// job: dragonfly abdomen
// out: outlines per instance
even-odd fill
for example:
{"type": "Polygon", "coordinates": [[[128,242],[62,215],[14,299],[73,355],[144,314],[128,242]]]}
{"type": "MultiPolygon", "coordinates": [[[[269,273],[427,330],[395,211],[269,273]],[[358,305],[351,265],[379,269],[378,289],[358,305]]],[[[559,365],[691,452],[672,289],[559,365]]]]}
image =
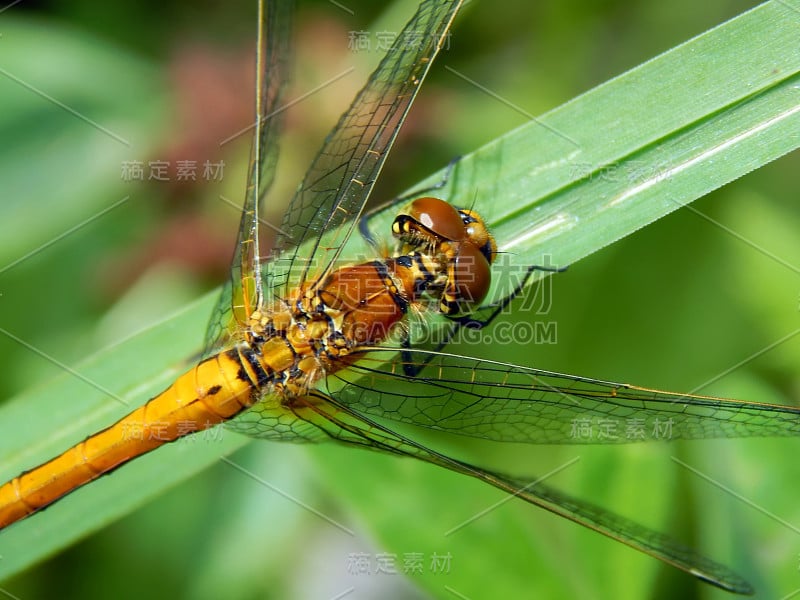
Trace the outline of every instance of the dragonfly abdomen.
{"type": "Polygon", "coordinates": [[[242,357],[243,349],[236,349],[208,358],[182,375],[166,390],[106,429],[87,438],[52,460],[20,475],[0,487],[0,529],[41,509],[81,486],[139,456],[186,435],[209,428],[231,418],[249,407],[257,399],[253,392],[254,386],[242,357]]]}

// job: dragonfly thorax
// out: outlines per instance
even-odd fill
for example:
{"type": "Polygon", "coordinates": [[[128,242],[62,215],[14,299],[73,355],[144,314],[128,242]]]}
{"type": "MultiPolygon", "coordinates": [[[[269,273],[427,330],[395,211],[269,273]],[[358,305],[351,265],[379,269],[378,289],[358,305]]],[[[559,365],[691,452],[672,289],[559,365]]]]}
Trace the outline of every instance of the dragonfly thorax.
{"type": "Polygon", "coordinates": [[[393,334],[410,308],[421,310],[432,308],[448,315],[467,312],[482,301],[487,294],[491,280],[490,265],[496,254],[496,246],[481,217],[472,211],[457,209],[443,200],[428,197],[417,199],[395,219],[391,230],[400,243],[397,251],[392,257],[337,269],[304,294],[306,310],[326,314],[334,327],[339,344],[335,349],[341,356],[357,346],[378,344],[393,334]]]}
{"type": "Polygon", "coordinates": [[[491,281],[490,264],[496,253],[496,247],[481,218],[472,211],[456,209],[445,201],[434,198],[421,198],[413,202],[393,223],[393,232],[400,242],[397,252],[391,257],[338,268],[324,276],[297,288],[287,297],[251,314],[249,327],[251,344],[261,356],[261,362],[273,376],[271,380],[276,387],[292,386],[295,395],[330,371],[346,365],[341,359],[360,347],[378,345],[397,331],[410,308],[418,311],[437,310],[448,315],[467,312],[484,299],[491,281]]]}

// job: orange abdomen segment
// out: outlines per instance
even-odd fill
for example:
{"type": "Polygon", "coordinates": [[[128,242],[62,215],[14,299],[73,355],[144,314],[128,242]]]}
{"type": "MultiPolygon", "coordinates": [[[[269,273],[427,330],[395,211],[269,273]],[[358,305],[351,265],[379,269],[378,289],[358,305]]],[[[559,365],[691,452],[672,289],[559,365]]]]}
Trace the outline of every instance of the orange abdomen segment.
{"type": "Polygon", "coordinates": [[[52,460],[20,475],[0,487],[0,529],[48,505],[68,493],[123,464],[162,445],[194,432],[208,428],[231,418],[252,404],[252,385],[244,370],[236,351],[217,355],[202,362],[181,376],[166,390],[110,427],[86,439],[52,460]]]}

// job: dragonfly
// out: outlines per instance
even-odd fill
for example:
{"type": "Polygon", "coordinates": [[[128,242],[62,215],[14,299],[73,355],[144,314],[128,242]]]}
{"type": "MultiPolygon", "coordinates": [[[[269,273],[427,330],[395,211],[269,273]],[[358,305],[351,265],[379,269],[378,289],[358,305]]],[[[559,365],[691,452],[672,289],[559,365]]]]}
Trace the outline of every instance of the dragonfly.
{"type": "Polygon", "coordinates": [[[246,194],[231,271],[209,324],[203,359],[145,405],[42,465],[36,466],[0,486],[0,530],[43,509],[78,488],[167,443],[223,423],[247,435],[268,440],[316,442],[331,441],[416,459],[471,477],[627,545],[720,588],[737,593],[752,593],[752,586],[737,573],[665,535],[534,479],[494,471],[438,451],[389,425],[395,422],[490,441],[538,444],[581,443],[573,434],[576,419],[588,417],[659,420],[671,423],[671,440],[757,436],[795,436],[800,434],[800,408],[670,392],[542,370],[449,352],[446,345],[464,328],[485,328],[523,292],[537,267],[528,267],[520,281],[502,300],[485,303],[498,248],[479,212],[427,195],[402,205],[390,229],[397,242],[393,252],[384,252],[367,233],[376,255],[363,261],[346,261],[345,248],[352,237],[369,230],[366,202],[416,96],[462,5],[458,0],[424,0],[326,140],[288,206],[269,260],[261,258],[259,212],[276,172],[282,103],[290,52],[291,3],[279,0],[259,7],[256,122],[246,194]],[[432,344],[419,334],[440,326],[445,334],[432,344]]]}

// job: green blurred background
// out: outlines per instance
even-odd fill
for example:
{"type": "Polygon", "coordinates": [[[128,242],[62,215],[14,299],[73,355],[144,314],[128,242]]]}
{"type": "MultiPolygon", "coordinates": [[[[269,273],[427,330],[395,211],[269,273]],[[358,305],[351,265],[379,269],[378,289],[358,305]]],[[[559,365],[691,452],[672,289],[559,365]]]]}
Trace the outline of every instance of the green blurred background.
{"type": "MultiPolygon", "coordinates": [[[[239,214],[219,196],[241,202],[250,133],[219,145],[252,122],[255,2],[220,8],[217,4],[172,2],[104,5],[82,1],[57,6],[44,2],[19,4],[0,15],[0,99],[0,265],[12,265],[0,271],[0,326],[69,366],[189,304],[224,280],[239,214]],[[178,160],[225,161],[223,181],[179,182],[174,170],[178,160]],[[170,161],[169,181],[122,181],[124,161],[170,161]],[[85,225],[16,264],[19,259],[88,220],[85,225]],[[92,120],[82,120],[54,100],[92,120]]],[[[220,464],[67,551],[0,586],[20,598],[74,597],[331,598],[352,589],[349,598],[440,597],[723,598],[720,593],[631,550],[516,501],[508,501],[449,537],[444,532],[504,498],[489,487],[424,465],[331,446],[308,448],[262,442],[249,445],[233,458],[275,486],[356,531],[351,537],[299,505],[220,464]],[[349,573],[354,552],[375,563],[380,552],[396,556],[401,571],[404,554],[423,553],[422,575],[349,573]],[[429,563],[432,553],[451,554],[450,573],[433,573],[429,563]]],[[[689,390],[715,379],[702,393],[797,404],[800,338],[790,337],[800,326],[797,151],[692,204],[720,225],[682,210],[574,266],[554,281],[554,306],[547,318],[558,323],[558,343],[522,357],[517,347],[495,348],[493,356],[550,369],[668,389],[689,390]]],[[[616,2],[472,3],[464,10],[404,129],[374,196],[386,198],[525,121],[523,116],[442,69],[448,65],[532,114],[539,114],[749,8],[750,2],[616,2]]],[[[606,448],[468,447],[483,464],[534,475],[548,472],[578,455],[581,461],[551,481],[590,500],[677,536],[744,573],[767,599],[800,589],[798,533],[755,508],[760,506],[789,523],[800,524],[795,488],[800,472],[790,454],[795,440],[735,440],[606,448]],[[750,506],[676,465],[673,455],[722,482],[756,506],[750,506]]],[[[356,63],[361,68],[299,104],[289,115],[276,197],[287,197],[332,123],[358,90],[376,56],[348,51],[348,33],[363,30],[398,31],[414,8],[407,2],[383,17],[372,2],[348,2],[353,15],[325,2],[300,3],[295,80],[290,98],[297,97],[356,63]]],[[[61,368],[0,335],[0,399],[59,374],[61,368]]],[[[282,206],[269,213],[279,221],[282,206]]]]}

